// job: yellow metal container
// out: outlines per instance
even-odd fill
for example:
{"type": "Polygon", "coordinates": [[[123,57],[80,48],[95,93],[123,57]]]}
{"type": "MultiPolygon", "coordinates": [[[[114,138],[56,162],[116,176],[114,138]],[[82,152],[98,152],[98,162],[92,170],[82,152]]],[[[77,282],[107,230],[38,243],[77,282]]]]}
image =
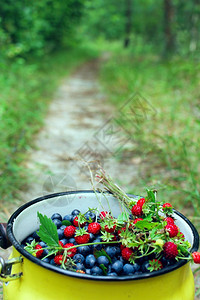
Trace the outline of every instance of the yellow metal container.
{"type": "MultiPolygon", "coordinates": [[[[20,244],[22,240],[38,228],[37,211],[38,211],[50,217],[53,213],[57,212],[64,216],[75,208],[85,211],[89,207],[95,207],[105,209],[112,209],[113,215],[117,215],[121,212],[121,207],[111,194],[106,194],[106,197],[100,194],[96,197],[95,193],[91,191],[78,191],[74,192],[59,193],[46,196],[36,199],[19,208],[12,216],[9,221],[7,230],[9,238],[13,245],[13,252],[10,258],[23,257],[23,262],[13,265],[11,272],[13,274],[23,273],[21,277],[3,284],[4,300],[30,300],[34,299],[47,300],[55,299],[78,300],[108,300],[116,299],[131,300],[135,299],[162,300],[194,300],[194,281],[189,262],[182,261],[173,266],[152,273],[114,278],[113,277],[93,276],[64,270],[41,261],[25,251],[20,244]]],[[[190,251],[197,251],[199,240],[198,234],[196,230],[189,220],[175,210],[174,215],[176,219],[176,223],[192,246],[190,251]]]]}

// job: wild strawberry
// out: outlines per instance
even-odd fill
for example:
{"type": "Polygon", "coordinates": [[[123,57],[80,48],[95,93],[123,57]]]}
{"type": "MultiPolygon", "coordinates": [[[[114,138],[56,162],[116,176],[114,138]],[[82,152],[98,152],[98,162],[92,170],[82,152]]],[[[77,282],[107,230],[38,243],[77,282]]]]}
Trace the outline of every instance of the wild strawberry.
{"type": "Polygon", "coordinates": [[[124,248],[123,248],[121,252],[123,259],[127,260],[128,262],[129,260],[131,255],[133,254],[133,250],[127,247],[126,247],[124,248]]]}
{"type": "Polygon", "coordinates": [[[121,235],[119,234],[123,231],[126,231],[126,227],[123,227],[121,228],[117,231],[118,236],[119,235],[121,235]]]}
{"type": "Polygon", "coordinates": [[[170,217],[167,217],[164,219],[167,223],[167,225],[174,225],[174,219],[170,217]]]}
{"type": "Polygon", "coordinates": [[[145,202],[145,198],[142,198],[137,201],[137,205],[142,206],[143,206],[143,205],[145,202]]]}
{"type": "Polygon", "coordinates": [[[178,238],[182,240],[185,240],[185,237],[183,233],[181,232],[178,233],[178,238]]]}
{"type": "Polygon", "coordinates": [[[163,209],[168,208],[172,208],[172,205],[169,203],[164,203],[163,205],[163,209]]]}
{"type": "Polygon", "coordinates": [[[142,206],[136,204],[136,205],[133,206],[131,210],[132,214],[135,216],[141,216],[143,214],[142,207],[142,206]]]}
{"type": "Polygon", "coordinates": [[[62,242],[63,241],[59,241],[59,244],[63,249],[64,245],[62,242]]]}
{"type": "Polygon", "coordinates": [[[164,256],[169,259],[173,259],[178,255],[178,251],[177,246],[175,243],[171,242],[166,242],[163,247],[164,252],[164,256]]]}
{"type": "Polygon", "coordinates": [[[125,246],[121,244],[120,247],[121,252],[125,247],[125,246]]]}
{"type": "Polygon", "coordinates": [[[149,265],[148,270],[151,271],[155,271],[159,270],[163,268],[162,262],[156,259],[152,259],[154,260],[149,260],[149,265]]]}
{"type": "Polygon", "coordinates": [[[74,225],[71,225],[67,226],[64,230],[64,235],[68,238],[69,238],[73,237],[76,231],[76,227],[72,226],[74,225]]]}
{"type": "MultiPolygon", "coordinates": [[[[76,248],[71,248],[73,249],[69,249],[67,252],[67,256],[72,257],[76,254],[77,250],[76,248]]],[[[74,246],[74,244],[72,243],[68,243],[64,245],[64,248],[69,248],[74,246]]]]}
{"type": "Polygon", "coordinates": [[[179,231],[178,227],[174,224],[175,225],[167,225],[165,226],[165,230],[168,232],[170,237],[174,237],[177,236],[177,235],[179,231]]]}
{"type": "Polygon", "coordinates": [[[73,221],[74,226],[78,227],[82,227],[81,228],[85,226],[86,222],[82,221],[84,222],[80,222],[79,219],[79,218],[80,217],[76,216],[73,221]]]}
{"type": "Polygon", "coordinates": [[[82,270],[76,270],[77,273],[85,274],[86,272],[82,270]]]}
{"type": "Polygon", "coordinates": [[[36,257],[38,258],[42,256],[43,252],[42,246],[38,244],[35,246],[35,249],[39,250],[36,252],[36,257]]]}
{"type": "Polygon", "coordinates": [[[103,221],[103,219],[109,216],[109,212],[105,211],[101,211],[103,212],[100,212],[100,217],[103,221]]]}
{"type": "Polygon", "coordinates": [[[75,240],[78,244],[85,244],[89,242],[90,236],[90,234],[84,229],[82,228],[76,231],[75,240]]]}
{"type": "Polygon", "coordinates": [[[97,222],[93,222],[89,224],[88,227],[88,232],[94,234],[98,234],[99,233],[101,229],[101,225],[97,222]]]}
{"type": "MultiPolygon", "coordinates": [[[[62,264],[63,256],[64,255],[57,255],[54,257],[54,261],[57,265],[61,265],[62,264]]],[[[65,263],[67,260],[66,258],[65,263]]]]}
{"type": "Polygon", "coordinates": [[[116,225],[105,225],[104,230],[105,228],[105,231],[109,233],[113,233],[115,231],[116,227],[116,225]]]}
{"type": "Polygon", "coordinates": [[[141,218],[137,218],[132,222],[135,224],[139,221],[140,221],[144,220],[141,218]]]}
{"type": "Polygon", "coordinates": [[[200,252],[194,252],[193,251],[192,256],[194,263],[199,264],[200,264],[200,252]]]}

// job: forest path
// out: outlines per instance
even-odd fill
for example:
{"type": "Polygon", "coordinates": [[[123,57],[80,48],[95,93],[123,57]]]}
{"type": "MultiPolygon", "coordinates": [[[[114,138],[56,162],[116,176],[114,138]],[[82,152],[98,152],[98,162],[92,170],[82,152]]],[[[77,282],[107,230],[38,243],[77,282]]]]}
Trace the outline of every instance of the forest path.
{"type": "MultiPolygon", "coordinates": [[[[91,189],[90,176],[87,167],[86,168],[81,160],[90,161],[96,161],[89,166],[95,170],[98,160],[104,168],[122,187],[126,189],[134,186],[134,178],[139,175],[139,165],[140,161],[138,157],[132,158],[127,156],[120,159],[122,154],[122,150],[128,150],[130,143],[129,139],[125,134],[122,127],[117,125],[112,121],[119,112],[107,102],[105,95],[102,93],[100,85],[98,81],[98,72],[101,60],[94,60],[84,64],[80,67],[69,77],[64,79],[49,107],[48,112],[44,121],[44,125],[35,138],[34,147],[29,150],[26,166],[32,175],[32,179],[26,191],[21,191],[22,204],[45,194],[70,190],[87,189],[91,189]]],[[[8,257],[11,250],[6,251],[0,250],[0,256],[8,257]]],[[[197,277],[196,284],[199,284],[197,277]]]]}

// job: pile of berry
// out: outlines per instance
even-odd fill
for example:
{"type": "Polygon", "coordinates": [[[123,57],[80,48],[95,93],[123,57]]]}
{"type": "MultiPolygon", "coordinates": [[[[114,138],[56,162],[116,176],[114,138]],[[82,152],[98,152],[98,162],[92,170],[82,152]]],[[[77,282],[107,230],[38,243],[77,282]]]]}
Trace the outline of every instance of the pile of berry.
{"type": "Polygon", "coordinates": [[[129,204],[129,212],[125,211],[121,213],[118,217],[113,217],[111,212],[103,211],[100,212],[95,209],[89,209],[86,213],[81,213],[78,209],[74,209],[71,213],[62,217],[59,213],[54,213],[50,219],[38,213],[41,224],[39,230],[35,232],[23,241],[22,245],[26,250],[45,262],[58,267],[76,272],[97,276],[121,276],[136,275],[159,270],[174,264],[183,258],[200,264],[200,253],[196,252],[191,254],[189,250],[191,246],[179,229],[175,222],[171,204],[167,203],[156,202],[152,192],[145,198],[141,198],[137,200],[131,200],[129,204]],[[49,232],[44,234],[43,227],[49,228],[49,232]]]}

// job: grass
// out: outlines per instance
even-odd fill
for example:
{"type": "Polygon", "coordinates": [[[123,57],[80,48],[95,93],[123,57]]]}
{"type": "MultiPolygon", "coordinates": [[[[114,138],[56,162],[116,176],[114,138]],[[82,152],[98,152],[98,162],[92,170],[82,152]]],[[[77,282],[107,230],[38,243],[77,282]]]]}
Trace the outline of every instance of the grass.
{"type": "Polygon", "coordinates": [[[5,208],[5,203],[14,203],[18,198],[18,191],[25,188],[28,181],[28,174],[23,163],[26,157],[26,153],[28,149],[32,144],[33,137],[41,127],[48,106],[61,79],[66,76],[79,65],[85,61],[95,57],[98,52],[85,49],[80,47],[76,47],[70,50],[63,50],[38,60],[26,60],[21,58],[17,58],[12,62],[1,61],[2,71],[0,75],[0,91],[1,96],[0,115],[1,120],[0,125],[1,138],[0,149],[0,162],[1,208],[5,208]]]}
{"type": "Polygon", "coordinates": [[[115,52],[110,60],[104,64],[101,73],[101,81],[110,101],[118,107],[117,120],[122,125],[132,142],[132,148],[124,149],[118,159],[130,159],[133,164],[136,163],[140,171],[140,175],[138,179],[134,178],[133,185],[135,188],[130,192],[137,193],[144,193],[144,187],[155,187],[159,189],[159,196],[166,200],[171,202],[180,210],[187,212],[186,215],[192,217],[195,224],[199,226],[199,217],[200,201],[199,186],[200,178],[199,174],[200,168],[200,154],[199,150],[200,140],[200,113],[199,98],[200,68],[198,62],[192,59],[182,60],[178,56],[166,61],[161,59],[157,56],[150,53],[145,55],[132,53],[133,49],[126,51],[122,49],[117,53],[115,52]]]}

